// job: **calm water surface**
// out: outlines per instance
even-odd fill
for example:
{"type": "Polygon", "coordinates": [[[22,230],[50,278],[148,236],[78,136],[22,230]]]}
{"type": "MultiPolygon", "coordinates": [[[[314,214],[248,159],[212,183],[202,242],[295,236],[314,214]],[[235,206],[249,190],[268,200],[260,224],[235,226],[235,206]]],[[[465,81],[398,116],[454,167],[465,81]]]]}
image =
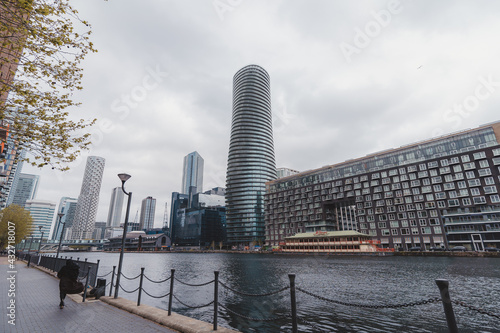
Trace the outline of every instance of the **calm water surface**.
{"type": "MultiPolygon", "coordinates": [[[[450,283],[450,295],[453,300],[461,300],[471,305],[500,314],[500,258],[420,257],[305,256],[261,254],[125,253],[123,273],[128,277],[138,276],[141,267],[145,267],[145,275],[153,280],[162,280],[170,276],[170,270],[175,269],[177,278],[187,283],[198,284],[213,280],[215,271],[220,271],[219,280],[232,288],[248,293],[266,293],[289,285],[288,273],[295,273],[298,287],[330,299],[351,303],[374,304],[387,304],[415,302],[440,296],[434,279],[447,279],[450,283]]],[[[331,304],[297,292],[297,308],[301,321],[298,332],[448,332],[441,302],[394,309],[370,309],[331,304]]],[[[233,311],[254,318],[270,318],[289,313],[290,305],[289,290],[269,297],[247,297],[237,295],[219,286],[219,301],[233,311]]],[[[291,324],[289,319],[261,322],[247,321],[220,308],[218,325],[234,328],[243,332],[291,332],[291,324]]],[[[460,332],[500,332],[500,320],[458,306],[454,306],[460,332]]],[[[193,306],[207,304],[213,300],[213,284],[202,287],[188,287],[176,282],[174,292],[182,303],[193,306]]],[[[119,253],[80,253],[90,261],[100,260],[99,276],[108,273],[118,263],[119,253]]],[[[209,322],[213,321],[213,307],[190,309],[173,300],[173,311],[188,316],[209,322]]],[[[145,280],[143,289],[155,296],[167,294],[169,290],[169,283],[155,284],[145,280]]],[[[143,293],[141,303],[167,309],[168,299],[154,299],[143,293]]],[[[139,279],[130,281],[122,278],[122,285],[127,291],[138,288],[139,279]]],[[[120,290],[120,297],[137,301],[137,293],[128,294],[120,290]]],[[[110,280],[110,274],[105,279],[110,280]]]]}

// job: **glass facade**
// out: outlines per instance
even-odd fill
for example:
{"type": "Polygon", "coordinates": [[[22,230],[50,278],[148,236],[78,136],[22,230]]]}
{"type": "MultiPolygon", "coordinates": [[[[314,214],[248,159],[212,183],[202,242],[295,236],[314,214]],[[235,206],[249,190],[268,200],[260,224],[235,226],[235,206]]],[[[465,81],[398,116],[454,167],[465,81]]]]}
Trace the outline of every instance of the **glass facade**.
{"type": "Polygon", "coordinates": [[[265,229],[263,200],[265,192],[265,183],[276,178],[276,171],[273,140],[269,74],[262,68],[255,65],[250,65],[243,68],[236,73],[233,80],[233,108],[231,134],[229,151],[226,183],[227,233],[228,242],[240,244],[264,240],[265,229]]]}
{"type": "Polygon", "coordinates": [[[500,247],[500,169],[499,122],[491,125],[371,155],[358,159],[303,173],[268,183],[266,198],[266,242],[270,245],[279,245],[287,237],[296,233],[313,231],[356,230],[374,237],[380,241],[382,246],[407,249],[412,246],[431,247],[452,247],[460,244],[472,250],[482,250],[486,247],[500,247]]]}

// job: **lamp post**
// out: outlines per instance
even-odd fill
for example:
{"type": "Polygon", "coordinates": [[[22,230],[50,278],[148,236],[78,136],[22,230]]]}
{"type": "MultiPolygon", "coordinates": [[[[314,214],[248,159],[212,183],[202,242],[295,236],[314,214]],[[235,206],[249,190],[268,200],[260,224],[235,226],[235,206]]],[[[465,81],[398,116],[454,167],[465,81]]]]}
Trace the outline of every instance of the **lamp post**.
{"type": "Polygon", "coordinates": [[[39,229],[41,233],[41,236],[38,249],[38,253],[40,252],[41,246],[43,240],[43,236],[44,232],[42,230],[43,226],[39,226],[39,229]]]}
{"type": "Polygon", "coordinates": [[[33,234],[29,235],[31,236],[28,250],[28,254],[30,254],[30,252],[32,244],[33,238],[33,234]]]}
{"type": "MultiPolygon", "coordinates": [[[[56,264],[59,254],[61,246],[62,240],[64,233],[64,231],[66,223],[67,222],[63,223],[63,228],[61,232],[60,238],[58,246],[58,248],[55,260],[54,261],[54,269],[55,269],[56,264]]],[[[59,220],[59,224],[61,224],[61,220],[62,218],[65,214],[63,213],[58,213],[59,220]]]]}
{"type": "Polygon", "coordinates": [[[116,299],[118,296],[121,273],[123,258],[125,243],[127,231],[129,214],[132,192],[126,192],[124,186],[125,182],[132,176],[122,173],[118,175],[122,183],[122,190],[128,197],[124,226],[122,240],[121,248],[120,252],[118,269],[115,290],[114,298],[116,299]]]}

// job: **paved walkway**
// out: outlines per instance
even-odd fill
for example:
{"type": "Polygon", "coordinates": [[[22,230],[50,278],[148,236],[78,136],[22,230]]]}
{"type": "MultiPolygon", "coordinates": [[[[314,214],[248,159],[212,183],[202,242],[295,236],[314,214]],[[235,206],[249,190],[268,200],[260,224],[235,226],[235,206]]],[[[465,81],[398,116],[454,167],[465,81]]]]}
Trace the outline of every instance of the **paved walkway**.
{"type": "Polygon", "coordinates": [[[58,286],[59,280],[35,268],[27,268],[25,263],[17,261],[13,270],[9,267],[6,256],[1,256],[0,261],[0,306],[1,310],[0,332],[52,333],[63,332],[124,332],[177,332],[149,320],[119,309],[103,302],[93,300],[82,303],[78,303],[66,297],[64,310],[59,309],[59,291],[58,286]],[[7,308],[12,300],[15,300],[15,326],[10,324],[8,315],[10,310],[7,308]],[[11,286],[8,278],[15,275],[15,297],[9,290],[11,286]],[[17,273],[8,273],[13,271],[17,273]]]}

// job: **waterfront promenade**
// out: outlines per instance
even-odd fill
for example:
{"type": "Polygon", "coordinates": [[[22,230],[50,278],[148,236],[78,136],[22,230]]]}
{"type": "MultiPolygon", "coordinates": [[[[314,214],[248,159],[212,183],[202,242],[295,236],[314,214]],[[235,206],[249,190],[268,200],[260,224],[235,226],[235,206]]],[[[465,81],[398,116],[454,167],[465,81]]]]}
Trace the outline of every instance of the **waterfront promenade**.
{"type": "MultiPolygon", "coordinates": [[[[179,332],[130,312],[137,307],[129,301],[119,298],[115,300],[108,298],[108,302],[113,302],[116,306],[111,305],[99,300],[87,299],[85,303],[81,302],[82,297],[78,295],[67,295],[64,309],[59,309],[59,298],[58,279],[51,275],[36,268],[28,268],[25,262],[17,261],[14,270],[9,267],[6,256],[0,256],[0,270],[2,274],[0,285],[0,296],[2,312],[2,319],[0,323],[0,332],[41,332],[129,332],[139,331],[144,332],[179,332]],[[15,307],[13,312],[7,308],[12,302],[14,300],[15,307]],[[12,286],[10,282],[14,282],[15,290],[9,291],[12,286]],[[7,280],[14,275],[15,280],[7,280]],[[126,311],[119,308],[120,307],[130,310],[126,311]],[[16,322],[14,326],[9,321],[16,322]],[[9,313],[14,315],[9,317],[9,313]]],[[[146,305],[140,306],[142,310],[158,316],[161,310],[146,305]]],[[[188,324],[192,319],[178,315],[172,314],[177,321],[183,321],[188,324]]],[[[221,327],[220,332],[235,332],[221,327]]],[[[189,328],[182,332],[192,332],[189,328]]],[[[196,330],[196,332],[203,332],[203,330],[196,330]]]]}

